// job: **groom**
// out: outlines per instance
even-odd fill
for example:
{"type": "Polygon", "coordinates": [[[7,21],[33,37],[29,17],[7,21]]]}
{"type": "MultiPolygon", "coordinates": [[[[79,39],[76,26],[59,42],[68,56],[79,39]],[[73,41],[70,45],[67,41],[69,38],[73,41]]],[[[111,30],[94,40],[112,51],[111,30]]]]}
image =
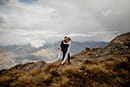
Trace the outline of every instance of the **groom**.
{"type": "Polygon", "coordinates": [[[66,36],[65,35],[63,42],[62,40],[60,46],[60,50],[61,50],[63,55],[62,56],[62,60],[61,65],[62,63],[63,65],[68,57],[68,64],[72,64],[70,62],[70,52],[71,42],[71,38],[70,38],[66,36]]]}

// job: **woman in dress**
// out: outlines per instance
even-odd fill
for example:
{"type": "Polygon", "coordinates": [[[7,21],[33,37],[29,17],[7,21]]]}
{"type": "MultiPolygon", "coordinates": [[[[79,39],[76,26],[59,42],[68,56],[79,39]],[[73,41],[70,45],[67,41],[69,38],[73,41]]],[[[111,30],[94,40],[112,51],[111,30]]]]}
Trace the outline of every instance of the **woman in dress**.
{"type": "Polygon", "coordinates": [[[71,42],[71,38],[66,36],[65,36],[63,41],[61,41],[60,48],[60,49],[62,52],[62,59],[61,64],[63,65],[68,58],[68,64],[72,64],[70,62],[70,54],[71,42]]]}

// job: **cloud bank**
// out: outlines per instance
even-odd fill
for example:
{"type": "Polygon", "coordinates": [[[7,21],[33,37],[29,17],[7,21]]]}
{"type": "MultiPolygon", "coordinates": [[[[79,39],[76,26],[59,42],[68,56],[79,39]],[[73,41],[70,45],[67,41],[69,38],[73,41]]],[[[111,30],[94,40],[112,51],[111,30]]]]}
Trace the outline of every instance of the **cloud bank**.
{"type": "Polygon", "coordinates": [[[0,45],[22,44],[30,43],[33,41],[37,40],[42,40],[48,42],[54,42],[60,40],[65,36],[63,35],[68,35],[72,37],[73,40],[82,41],[89,41],[87,40],[96,41],[109,41],[115,37],[117,35],[122,33],[129,32],[130,24],[130,7],[128,3],[130,3],[130,1],[128,0],[76,0],[0,0],[0,45]]]}

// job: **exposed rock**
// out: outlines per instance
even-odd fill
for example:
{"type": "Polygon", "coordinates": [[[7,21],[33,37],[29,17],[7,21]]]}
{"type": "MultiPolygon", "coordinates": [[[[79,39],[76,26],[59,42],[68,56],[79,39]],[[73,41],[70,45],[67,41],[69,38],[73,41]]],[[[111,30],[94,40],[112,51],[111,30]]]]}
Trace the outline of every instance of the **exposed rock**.
{"type": "Polygon", "coordinates": [[[130,32],[127,32],[129,33],[122,34],[118,36],[110,42],[110,44],[106,47],[104,52],[107,54],[108,53],[130,53],[130,32]]]}
{"type": "Polygon", "coordinates": [[[46,63],[42,61],[37,61],[39,62],[31,62],[29,63],[16,65],[16,66],[11,69],[15,69],[13,68],[21,70],[25,71],[29,71],[36,68],[40,68],[44,66],[46,63]]]}

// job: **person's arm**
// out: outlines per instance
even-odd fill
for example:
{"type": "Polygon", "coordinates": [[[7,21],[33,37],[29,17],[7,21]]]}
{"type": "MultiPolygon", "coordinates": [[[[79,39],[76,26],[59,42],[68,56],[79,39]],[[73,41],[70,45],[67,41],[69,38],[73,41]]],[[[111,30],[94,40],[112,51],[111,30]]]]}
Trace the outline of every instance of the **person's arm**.
{"type": "Polygon", "coordinates": [[[61,41],[60,46],[61,47],[62,47],[63,41],[61,41]]]}
{"type": "Polygon", "coordinates": [[[64,42],[65,41],[61,41],[60,45],[58,49],[62,50],[62,49],[64,42]]]}
{"type": "Polygon", "coordinates": [[[67,50],[67,54],[68,53],[70,52],[71,44],[71,40],[68,42],[69,46],[67,50]]]}
{"type": "Polygon", "coordinates": [[[70,41],[68,42],[63,41],[63,44],[69,44],[70,41]]]}
{"type": "Polygon", "coordinates": [[[71,45],[71,41],[68,42],[69,46],[68,48],[64,59],[61,63],[62,64],[64,64],[67,58],[70,51],[71,45]]]}

